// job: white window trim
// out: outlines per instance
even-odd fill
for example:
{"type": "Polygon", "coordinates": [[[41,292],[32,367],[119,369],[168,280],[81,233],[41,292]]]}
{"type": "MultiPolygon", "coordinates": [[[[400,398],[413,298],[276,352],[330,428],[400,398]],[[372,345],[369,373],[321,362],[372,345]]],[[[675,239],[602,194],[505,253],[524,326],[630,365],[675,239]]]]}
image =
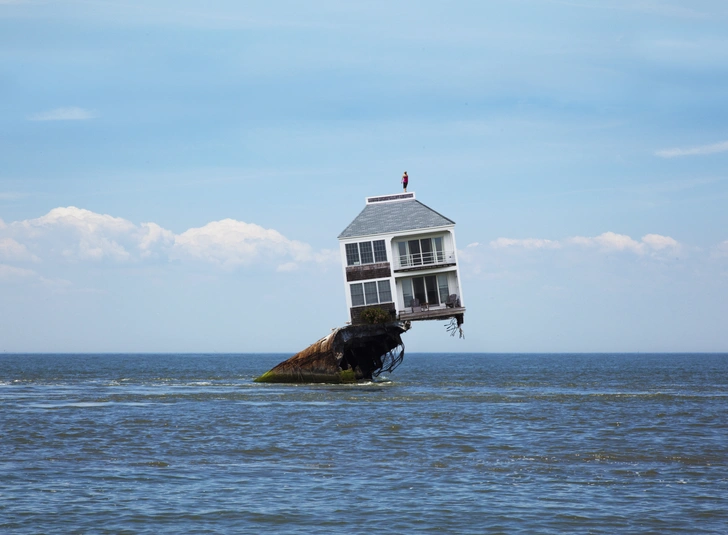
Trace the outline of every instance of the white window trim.
{"type": "MultiPolygon", "coordinates": [[[[392,290],[392,281],[388,277],[383,279],[373,279],[353,282],[348,284],[349,288],[349,296],[352,308],[357,307],[373,306],[379,304],[395,303],[395,294],[392,290]],[[377,303],[366,304],[366,293],[364,289],[364,284],[372,282],[376,284],[377,294],[377,303]],[[362,295],[365,302],[361,305],[354,305],[351,289],[353,285],[361,285],[362,289],[362,295]],[[389,285],[390,300],[386,301],[382,301],[379,294],[379,283],[386,281],[389,285]]],[[[396,291],[396,284],[395,289],[396,291]]]]}
{"type": "Polygon", "coordinates": [[[344,243],[344,258],[346,263],[346,267],[353,267],[388,262],[387,240],[383,239],[371,239],[367,240],[363,240],[355,242],[344,243]],[[362,261],[361,243],[368,243],[371,245],[372,257],[372,262],[365,263],[362,261]],[[346,250],[348,245],[355,245],[357,250],[358,262],[353,264],[349,264],[348,259],[348,255],[346,250]],[[383,251],[385,256],[385,260],[376,260],[376,252],[374,246],[374,242],[380,242],[380,241],[384,243],[383,251]]]}

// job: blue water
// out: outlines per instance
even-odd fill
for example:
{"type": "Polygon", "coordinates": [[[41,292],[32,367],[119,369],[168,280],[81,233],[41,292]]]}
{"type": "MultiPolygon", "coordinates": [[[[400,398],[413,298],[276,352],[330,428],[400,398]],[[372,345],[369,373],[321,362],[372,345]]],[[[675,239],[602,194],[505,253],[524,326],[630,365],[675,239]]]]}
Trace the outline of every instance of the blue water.
{"type": "Polygon", "coordinates": [[[728,533],[728,355],[580,355],[408,354],[398,370],[374,383],[346,386],[255,384],[251,380],[289,355],[0,355],[0,533],[138,533],[161,534],[198,533],[540,533],[728,533]]]}

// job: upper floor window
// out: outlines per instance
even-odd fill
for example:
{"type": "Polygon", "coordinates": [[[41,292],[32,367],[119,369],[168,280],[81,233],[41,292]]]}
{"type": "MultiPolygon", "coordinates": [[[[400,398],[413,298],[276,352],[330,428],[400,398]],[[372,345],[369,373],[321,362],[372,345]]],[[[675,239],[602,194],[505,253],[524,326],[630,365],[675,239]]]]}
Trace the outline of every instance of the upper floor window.
{"type": "Polygon", "coordinates": [[[387,261],[386,248],[384,239],[375,241],[370,241],[346,244],[345,247],[346,252],[347,266],[353,266],[387,261]]]}

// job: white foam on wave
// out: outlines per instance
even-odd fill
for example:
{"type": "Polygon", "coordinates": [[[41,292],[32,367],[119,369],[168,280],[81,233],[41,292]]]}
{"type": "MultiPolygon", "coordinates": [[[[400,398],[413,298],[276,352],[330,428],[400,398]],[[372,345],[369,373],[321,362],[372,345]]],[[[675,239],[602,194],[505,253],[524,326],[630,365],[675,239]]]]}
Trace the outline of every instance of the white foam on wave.
{"type": "Polygon", "coordinates": [[[48,409],[69,408],[91,408],[112,405],[112,402],[75,402],[71,403],[61,403],[57,404],[37,403],[30,404],[29,406],[36,408],[48,409]]]}

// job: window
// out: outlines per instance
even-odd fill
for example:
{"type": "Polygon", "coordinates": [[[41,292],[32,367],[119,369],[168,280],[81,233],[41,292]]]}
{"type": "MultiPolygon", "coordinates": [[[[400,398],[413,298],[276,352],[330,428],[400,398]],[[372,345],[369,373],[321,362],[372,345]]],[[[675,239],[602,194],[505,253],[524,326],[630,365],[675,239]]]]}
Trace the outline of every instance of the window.
{"type": "Polygon", "coordinates": [[[368,305],[391,302],[392,300],[390,282],[389,280],[382,280],[369,282],[350,284],[352,306],[359,306],[368,305]]]}
{"type": "Polygon", "coordinates": [[[438,295],[436,276],[424,276],[427,296],[427,302],[430,304],[439,305],[439,293],[438,295]]]}
{"type": "Polygon", "coordinates": [[[386,262],[387,258],[385,240],[379,240],[371,242],[371,241],[348,244],[345,245],[346,252],[347,266],[352,266],[375,263],[376,262],[386,262]]]}
{"type": "Polygon", "coordinates": [[[447,299],[447,275],[416,277],[409,279],[404,279],[402,283],[404,303],[406,307],[411,306],[411,302],[413,298],[418,299],[421,304],[427,303],[432,306],[444,303],[447,299]]]}
{"type": "Polygon", "coordinates": [[[445,274],[441,274],[437,276],[439,292],[440,302],[445,303],[449,297],[448,276],[445,274]]]}
{"type": "Polygon", "coordinates": [[[376,304],[380,301],[378,299],[377,282],[367,282],[363,283],[364,287],[364,291],[367,305],[376,304]]]}
{"type": "Polygon", "coordinates": [[[404,307],[408,307],[412,306],[412,301],[414,297],[413,295],[412,284],[411,279],[403,279],[402,283],[404,302],[404,307]]]}
{"type": "Polygon", "coordinates": [[[432,239],[434,248],[436,255],[436,262],[444,262],[443,243],[443,237],[437,237],[432,239]]]}
{"type": "Polygon", "coordinates": [[[402,266],[406,266],[410,264],[408,260],[408,251],[406,242],[398,242],[398,250],[400,258],[400,263],[402,266]]]}
{"type": "Polygon", "coordinates": [[[364,295],[362,287],[362,284],[351,284],[351,290],[352,306],[362,306],[365,304],[364,299],[364,295]]]}
{"type": "Polygon", "coordinates": [[[359,247],[361,256],[361,264],[367,264],[374,263],[374,261],[371,242],[363,242],[359,243],[359,247]]]}
{"type": "Polygon", "coordinates": [[[379,296],[379,302],[391,302],[392,300],[390,285],[389,280],[377,281],[378,286],[379,296]]]}
{"type": "Polygon", "coordinates": [[[407,247],[409,254],[408,261],[409,259],[409,265],[422,265],[422,253],[420,249],[420,240],[411,240],[407,242],[407,247]]]}
{"type": "Polygon", "coordinates": [[[356,244],[346,244],[346,249],[347,265],[349,266],[356,265],[360,265],[358,245],[356,244]]]}
{"type": "Polygon", "coordinates": [[[386,262],[387,260],[386,249],[384,240],[373,241],[374,252],[375,258],[375,262],[386,262]]]}

